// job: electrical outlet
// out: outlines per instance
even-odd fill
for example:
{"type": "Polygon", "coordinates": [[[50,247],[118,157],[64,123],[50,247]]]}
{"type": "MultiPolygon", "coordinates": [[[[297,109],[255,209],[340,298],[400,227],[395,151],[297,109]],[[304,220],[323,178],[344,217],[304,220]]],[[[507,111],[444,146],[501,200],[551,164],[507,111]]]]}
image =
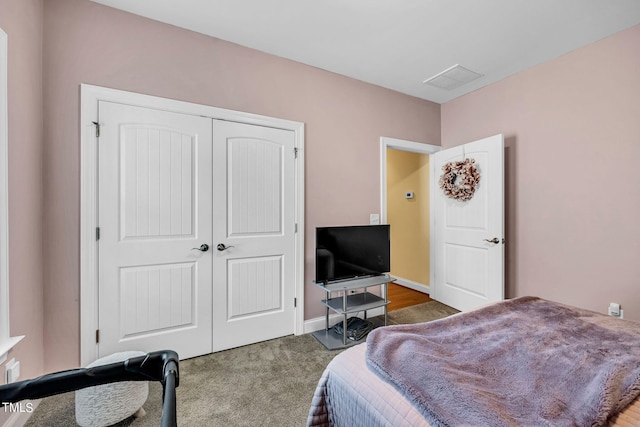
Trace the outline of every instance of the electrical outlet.
{"type": "Polygon", "coordinates": [[[617,317],[618,318],[623,319],[623,315],[624,311],[621,308],[620,304],[616,303],[610,303],[610,305],[608,309],[608,314],[613,317],[617,317]]]}
{"type": "Polygon", "coordinates": [[[20,376],[20,362],[14,360],[16,359],[12,359],[6,363],[5,367],[6,375],[6,384],[12,383],[17,381],[20,376]]]}
{"type": "Polygon", "coordinates": [[[620,313],[620,305],[617,303],[615,303],[611,302],[608,310],[608,314],[611,316],[618,317],[620,313]]]}

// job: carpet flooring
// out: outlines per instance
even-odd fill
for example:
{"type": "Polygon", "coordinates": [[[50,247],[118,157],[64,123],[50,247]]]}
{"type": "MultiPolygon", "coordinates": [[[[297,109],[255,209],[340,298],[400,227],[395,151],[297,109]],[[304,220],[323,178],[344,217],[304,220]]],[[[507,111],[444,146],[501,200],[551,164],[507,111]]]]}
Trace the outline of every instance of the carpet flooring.
{"type": "MultiPolygon", "coordinates": [[[[328,351],[310,334],[298,336],[290,336],[180,361],[180,386],[176,389],[178,425],[187,427],[196,426],[222,426],[229,427],[258,426],[299,427],[305,425],[310,403],[317,383],[325,367],[340,351],[328,351]]],[[[44,426],[48,427],[75,426],[74,392],[44,398],[25,426],[31,427],[44,426]]],[[[417,323],[439,319],[458,312],[434,300],[414,306],[388,312],[388,324],[400,324],[417,323]]],[[[150,383],[149,398],[144,406],[147,415],[138,419],[130,418],[118,423],[118,427],[137,427],[158,426],[160,422],[162,389],[160,383],[150,383]]]]}

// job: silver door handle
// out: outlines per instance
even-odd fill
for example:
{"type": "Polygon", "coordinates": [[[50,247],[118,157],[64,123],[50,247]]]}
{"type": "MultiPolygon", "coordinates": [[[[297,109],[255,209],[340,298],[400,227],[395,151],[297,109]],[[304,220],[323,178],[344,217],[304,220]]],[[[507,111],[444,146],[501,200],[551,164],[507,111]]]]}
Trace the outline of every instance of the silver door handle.
{"type": "Polygon", "coordinates": [[[495,237],[494,238],[490,240],[488,239],[482,239],[487,242],[496,244],[500,243],[500,242],[499,238],[495,237]]]}
{"type": "Polygon", "coordinates": [[[219,243],[216,247],[218,251],[223,251],[233,247],[235,246],[227,246],[222,243],[219,243]]]}
{"type": "Polygon", "coordinates": [[[198,248],[193,248],[190,250],[198,250],[202,252],[205,252],[209,250],[209,248],[208,244],[203,244],[198,248]]]}

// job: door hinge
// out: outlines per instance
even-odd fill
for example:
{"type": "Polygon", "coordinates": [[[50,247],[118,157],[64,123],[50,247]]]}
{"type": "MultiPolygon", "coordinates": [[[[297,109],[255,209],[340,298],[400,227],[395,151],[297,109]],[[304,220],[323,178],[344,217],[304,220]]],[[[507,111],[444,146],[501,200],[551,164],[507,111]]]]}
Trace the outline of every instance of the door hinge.
{"type": "Polygon", "coordinates": [[[297,233],[298,231],[298,225],[296,222],[294,225],[294,233],[297,233]]]}
{"type": "Polygon", "coordinates": [[[298,148],[296,147],[294,147],[294,158],[298,158],[298,148]]]}
{"type": "Polygon", "coordinates": [[[294,308],[298,307],[297,306],[297,298],[294,298],[294,308]]]}
{"type": "Polygon", "coordinates": [[[96,227],[96,240],[99,240],[100,238],[100,227],[96,227]]]}
{"type": "Polygon", "coordinates": [[[96,343],[99,343],[100,337],[100,332],[98,328],[96,331],[96,343]]]}
{"type": "Polygon", "coordinates": [[[91,122],[96,126],[96,138],[99,138],[100,136],[100,123],[96,121],[91,122]]]}

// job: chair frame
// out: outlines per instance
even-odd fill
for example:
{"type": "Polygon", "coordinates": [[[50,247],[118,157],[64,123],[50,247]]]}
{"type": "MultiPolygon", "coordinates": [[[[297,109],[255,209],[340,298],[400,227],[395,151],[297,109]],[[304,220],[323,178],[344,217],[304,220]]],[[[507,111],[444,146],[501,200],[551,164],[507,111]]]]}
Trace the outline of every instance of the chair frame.
{"type": "Polygon", "coordinates": [[[28,399],[39,399],[88,387],[124,381],[161,381],[163,388],[163,408],[160,427],[176,427],[176,395],[175,390],[179,385],[179,360],[176,352],[169,350],[151,352],[143,356],[133,357],[121,362],[86,368],[75,369],[48,374],[32,379],[0,386],[0,403],[13,403],[28,399]]]}

